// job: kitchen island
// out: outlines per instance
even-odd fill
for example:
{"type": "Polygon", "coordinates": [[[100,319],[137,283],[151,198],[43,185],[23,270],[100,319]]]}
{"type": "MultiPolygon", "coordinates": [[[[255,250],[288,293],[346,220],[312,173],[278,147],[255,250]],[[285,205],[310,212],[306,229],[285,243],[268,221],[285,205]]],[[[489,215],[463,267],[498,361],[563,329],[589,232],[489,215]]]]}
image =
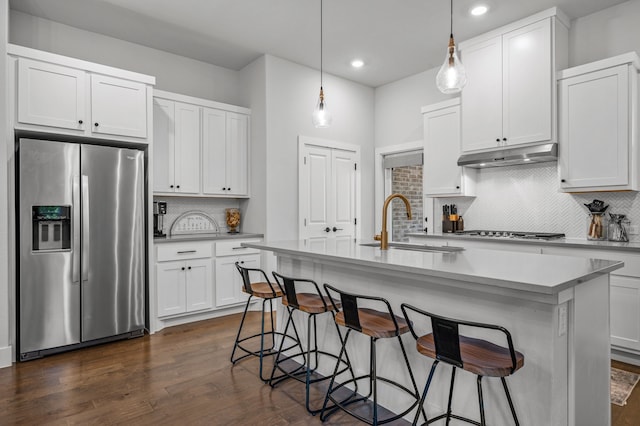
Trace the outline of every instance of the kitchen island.
{"type": "MultiPolygon", "coordinates": [[[[610,423],[609,382],[609,273],[623,266],[623,262],[573,257],[477,250],[451,251],[418,251],[395,248],[383,251],[376,247],[364,246],[357,241],[336,239],[246,243],[248,247],[271,251],[278,257],[278,272],[287,275],[308,278],[352,292],[384,297],[389,300],[396,313],[400,314],[399,304],[405,302],[444,316],[502,325],[511,331],[516,349],[525,354],[525,366],[508,380],[521,425],[606,425],[610,423]]],[[[495,425],[511,424],[512,420],[499,380],[490,379],[483,381],[487,423],[495,425]]],[[[475,375],[458,374],[453,409],[466,416],[478,417],[475,375]]],[[[400,366],[400,354],[393,343],[381,341],[378,352],[379,374],[407,384],[410,379],[400,366]]],[[[450,369],[442,368],[436,373],[426,406],[429,416],[437,415],[446,408],[450,369]]],[[[349,347],[351,360],[359,375],[368,369],[368,344],[364,336],[354,336],[349,347]]],[[[410,358],[419,389],[424,385],[431,361],[415,352],[411,336],[406,335],[410,358]]],[[[408,403],[407,399],[392,389],[380,387],[379,402],[394,412],[408,403]]],[[[319,340],[329,350],[337,351],[340,346],[327,316],[319,328],[319,340]]],[[[507,345],[487,332],[473,335],[507,345]]],[[[330,374],[331,366],[320,364],[322,374],[330,374]]]]}

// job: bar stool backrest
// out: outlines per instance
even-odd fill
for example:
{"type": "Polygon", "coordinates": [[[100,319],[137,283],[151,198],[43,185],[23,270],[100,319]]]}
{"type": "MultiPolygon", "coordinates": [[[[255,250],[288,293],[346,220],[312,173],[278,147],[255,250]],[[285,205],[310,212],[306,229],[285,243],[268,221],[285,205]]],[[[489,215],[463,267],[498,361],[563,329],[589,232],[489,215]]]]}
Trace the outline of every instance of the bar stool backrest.
{"type": "Polygon", "coordinates": [[[267,275],[262,269],[254,268],[247,268],[240,266],[239,262],[235,262],[235,265],[242,278],[243,282],[243,286],[247,294],[254,295],[253,290],[251,284],[250,272],[257,272],[261,274],[264,278],[264,282],[268,284],[271,290],[274,298],[277,294],[273,285],[269,280],[267,275]]]}
{"type": "Polygon", "coordinates": [[[359,315],[359,311],[358,300],[365,300],[379,302],[385,306],[386,310],[393,322],[395,327],[395,335],[400,335],[400,330],[396,318],[390,305],[386,299],[378,297],[353,294],[345,292],[325,283],[323,285],[328,296],[335,310],[338,311],[342,310],[344,317],[345,326],[362,333],[362,328],[359,315]],[[341,310],[336,304],[332,293],[339,294],[341,305],[341,310]]]}
{"type": "Polygon", "coordinates": [[[276,272],[271,272],[281,292],[283,293],[287,300],[287,304],[292,308],[299,309],[299,305],[296,287],[300,287],[301,291],[303,286],[307,289],[312,288],[314,289],[316,294],[321,298],[324,305],[325,311],[328,310],[328,306],[321,293],[319,287],[315,281],[308,279],[286,277],[276,272]]]}
{"type": "Polygon", "coordinates": [[[407,311],[411,311],[430,318],[431,322],[437,359],[450,364],[463,368],[463,363],[460,352],[460,340],[459,327],[460,325],[478,328],[497,330],[505,334],[512,363],[511,374],[515,371],[517,366],[516,357],[511,335],[507,329],[497,325],[465,321],[448,318],[433,314],[405,303],[401,303],[401,308],[406,319],[409,325],[410,330],[416,341],[419,337],[415,330],[415,326],[407,311]]]}

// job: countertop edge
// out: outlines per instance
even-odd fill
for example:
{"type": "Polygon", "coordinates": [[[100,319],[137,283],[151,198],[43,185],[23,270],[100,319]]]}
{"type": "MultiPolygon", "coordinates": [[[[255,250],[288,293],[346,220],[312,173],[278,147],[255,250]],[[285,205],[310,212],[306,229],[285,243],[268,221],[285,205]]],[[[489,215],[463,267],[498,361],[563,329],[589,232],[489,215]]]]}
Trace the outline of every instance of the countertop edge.
{"type": "Polygon", "coordinates": [[[260,239],[264,238],[264,234],[252,233],[247,233],[229,234],[218,233],[214,234],[205,234],[199,235],[195,234],[187,235],[183,235],[161,238],[153,238],[154,245],[159,244],[201,241],[217,241],[245,239],[254,239],[258,238],[260,239]]]}
{"type": "Polygon", "coordinates": [[[640,253],[640,243],[632,242],[595,241],[578,239],[565,238],[553,240],[520,239],[512,238],[505,238],[479,237],[449,234],[435,234],[413,233],[409,233],[405,235],[409,237],[440,239],[454,239],[492,243],[501,243],[527,245],[554,246],[559,247],[608,250],[634,252],[640,253]]]}

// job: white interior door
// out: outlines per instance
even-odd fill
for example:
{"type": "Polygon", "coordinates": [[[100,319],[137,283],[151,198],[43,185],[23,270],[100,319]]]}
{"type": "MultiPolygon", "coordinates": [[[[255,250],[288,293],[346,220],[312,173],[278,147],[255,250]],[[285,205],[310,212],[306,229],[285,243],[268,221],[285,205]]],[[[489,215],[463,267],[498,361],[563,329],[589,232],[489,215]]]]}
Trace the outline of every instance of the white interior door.
{"type": "Polygon", "coordinates": [[[301,144],[299,171],[300,239],[322,240],[338,238],[347,239],[356,237],[357,195],[357,166],[358,152],[309,144],[301,144]]]}

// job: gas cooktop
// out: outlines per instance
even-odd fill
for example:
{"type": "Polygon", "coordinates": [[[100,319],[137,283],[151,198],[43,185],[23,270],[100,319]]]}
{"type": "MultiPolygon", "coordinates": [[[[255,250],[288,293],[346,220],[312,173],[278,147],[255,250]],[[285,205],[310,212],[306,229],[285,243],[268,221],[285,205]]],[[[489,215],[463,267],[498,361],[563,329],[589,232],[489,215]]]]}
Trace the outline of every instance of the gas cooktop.
{"type": "Polygon", "coordinates": [[[466,231],[456,231],[454,235],[459,235],[489,238],[508,238],[521,239],[544,240],[548,240],[564,238],[566,234],[560,233],[527,232],[511,231],[479,230],[468,230],[466,231]]]}

